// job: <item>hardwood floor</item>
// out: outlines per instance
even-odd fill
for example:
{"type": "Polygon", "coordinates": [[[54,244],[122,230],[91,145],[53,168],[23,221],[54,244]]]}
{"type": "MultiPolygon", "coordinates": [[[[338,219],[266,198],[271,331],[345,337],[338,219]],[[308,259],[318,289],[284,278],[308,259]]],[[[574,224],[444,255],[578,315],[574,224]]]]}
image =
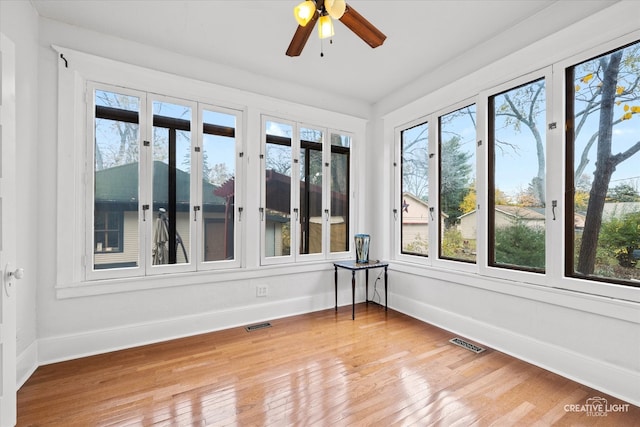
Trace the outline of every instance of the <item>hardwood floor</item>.
{"type": "Polygon", "coordinates": [[[614,398],[491,349],[478,354],[449,343],[453,334],[377,305],[358,304],[355,321],[351,321],[351,306],[281,319],[271,321],[272,327],[248,332],[242,327],[40,367],[18,393],[18,426],[271,426],[450,425],[545,426],[551,425],[640,426],[640,408],[614,398]],[[591,417],[580,408],[590,399],[601,397],[620,411],[591,417]]]}

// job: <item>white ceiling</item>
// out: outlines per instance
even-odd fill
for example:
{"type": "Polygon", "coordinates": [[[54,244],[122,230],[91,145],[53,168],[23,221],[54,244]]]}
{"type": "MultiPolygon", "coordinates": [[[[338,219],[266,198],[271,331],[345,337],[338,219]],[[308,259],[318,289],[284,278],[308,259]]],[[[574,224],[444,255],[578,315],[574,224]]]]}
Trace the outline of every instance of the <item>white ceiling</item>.
{"type": "Polygon", "coordinates": [[[289,58],[285,52],[297,26],[292,13],[293,7],[301,0],[207,0],[155,0],[30,0],[41,16],[84,28],[199,58],[268,77],[304,85],[310,82],[317,88],[372,104],[454,61],[457,69],[449,76],[463,75],[609,6],[617,0],[443,0],[349,0],[349,4],[388,36],[383,46],[372,49],[340,23],[335,22],[335,35],[331,46],[324,40],[324,57],[320,57],[320,42],[314,30],[300,58],[289,58]]]}

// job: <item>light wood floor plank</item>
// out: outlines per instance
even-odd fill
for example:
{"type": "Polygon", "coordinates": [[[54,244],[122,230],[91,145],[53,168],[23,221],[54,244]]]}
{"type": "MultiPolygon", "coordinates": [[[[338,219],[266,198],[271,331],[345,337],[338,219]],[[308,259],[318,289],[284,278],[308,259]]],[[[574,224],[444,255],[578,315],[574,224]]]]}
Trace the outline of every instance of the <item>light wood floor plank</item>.
{"type": "Polygon", "coordinates": [[[630,405],[627,411],[594,417],[581,412],[567,412],[564,405],[585,404],[588,398],[603,397],[611,404],[625,405],[622,401],[491,349],[478,354],[448,343],[453,334],[391,310],[387,312],[378,305],[358,304],[355,321],[350,319],[351,307],[323,311],[271,321],[272,327],[250,332],[237,328],[40,367],[18,392],[18,426],[358,426],[514,426],[547,425],[574,426],[640,426],[640,408],[630,405]]]}

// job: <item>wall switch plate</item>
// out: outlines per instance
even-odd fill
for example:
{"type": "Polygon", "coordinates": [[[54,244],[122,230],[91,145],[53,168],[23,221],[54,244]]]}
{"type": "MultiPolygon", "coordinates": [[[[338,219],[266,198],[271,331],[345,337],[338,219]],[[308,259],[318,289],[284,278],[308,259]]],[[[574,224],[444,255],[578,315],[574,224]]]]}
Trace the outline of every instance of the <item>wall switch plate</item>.
{"type": "Polygon", "coordinates": [[[260,285],[256,286],[256,296],[259,297],[266,297],[268,294],[268,286],[266,285],[260,285]]]}

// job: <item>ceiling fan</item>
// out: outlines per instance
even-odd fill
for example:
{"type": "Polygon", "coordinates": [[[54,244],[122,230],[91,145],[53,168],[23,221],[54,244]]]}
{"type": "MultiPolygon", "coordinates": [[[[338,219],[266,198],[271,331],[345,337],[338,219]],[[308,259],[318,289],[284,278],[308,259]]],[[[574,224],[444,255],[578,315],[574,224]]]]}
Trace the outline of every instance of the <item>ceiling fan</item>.
{"type": "Polygon", "coordinates": [[[319,20],[319,35],[321,39],[333,36],[333,27],[332,18],[339,20],[371,47],[375,48],[383,44],[386,36],[365,18],[343,0],[306,0],[294,8],[294,15],[299,25],[285,54],[292,57],[300,55],[315,25],[319,20]]]}

